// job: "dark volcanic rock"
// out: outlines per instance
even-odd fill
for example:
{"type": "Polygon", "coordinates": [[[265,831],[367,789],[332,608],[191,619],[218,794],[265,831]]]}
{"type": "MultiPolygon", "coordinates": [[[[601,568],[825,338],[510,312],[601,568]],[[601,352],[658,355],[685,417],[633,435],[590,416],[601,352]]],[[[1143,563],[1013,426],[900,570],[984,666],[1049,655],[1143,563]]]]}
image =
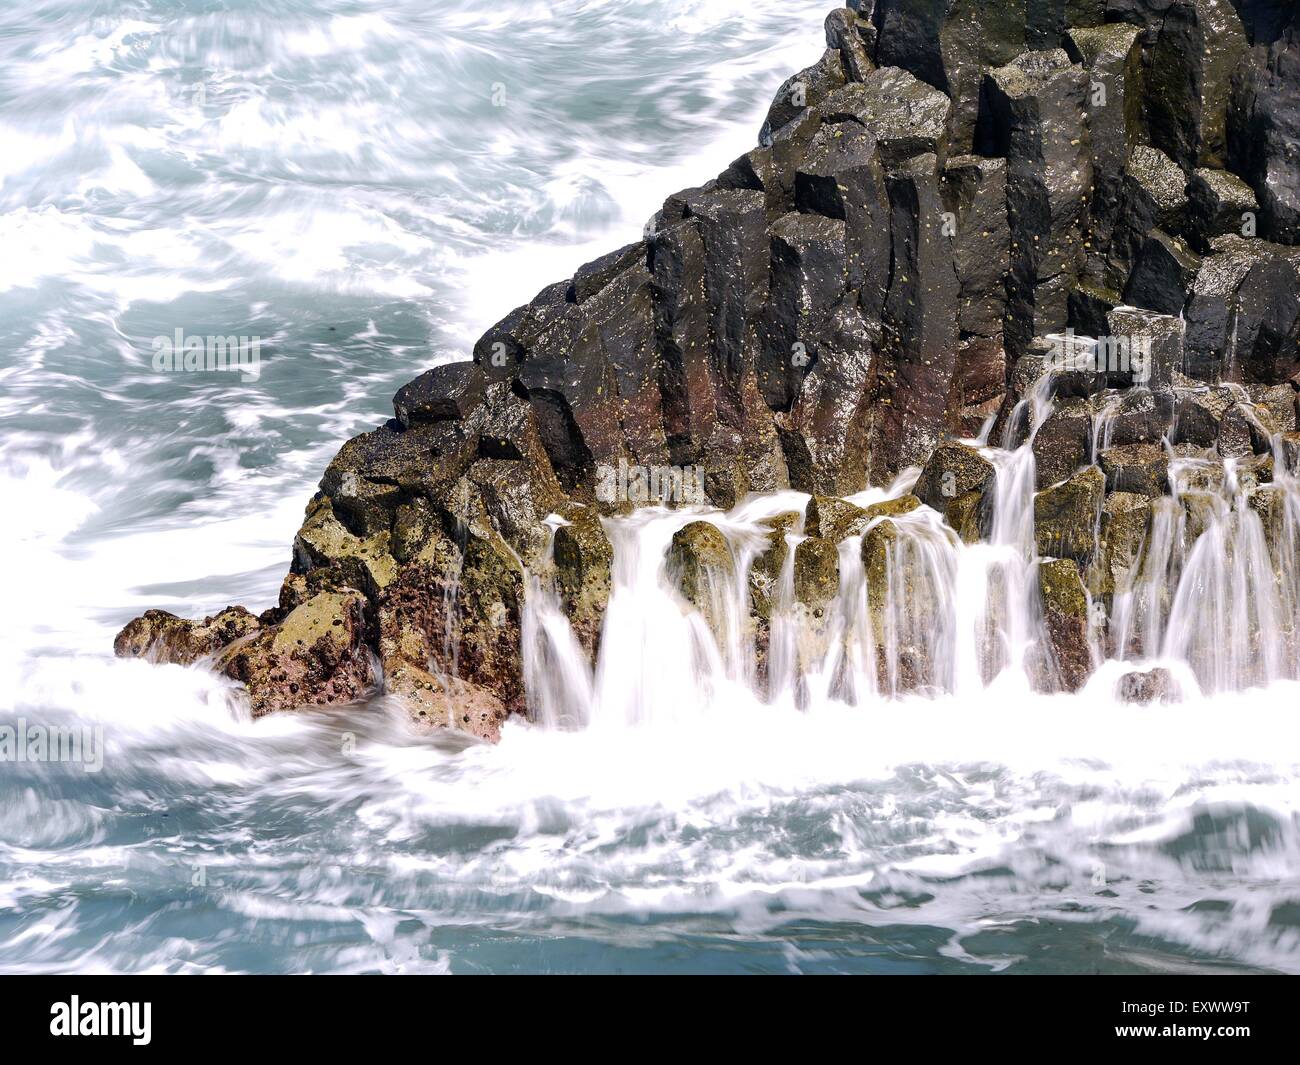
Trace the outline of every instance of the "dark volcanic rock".
{"type": "Polygon", "coordinates": [[[1253,191],[1244,181],[1227,171],[1200,167],[1194,173],[1187,187],[1189,203],[1188,216],[1189,241],[1202,255],[1210,251],[1210,242],[1216,237],[1232,233],[1246,235],[1257,215],[1258,205],[1253,191]]]}
{"type": "MultiPolygon", "coordinates": [[[[973,144],[984,70],[1008,63],[1027,48],[1053,47],[1058,42],[1042,43],[1027,38],[1038,30],[1031,30],[1027,13],[1041,9],[1040,0],[1008,0],[995,4],[964,3],[959,0],[875,0],[875,17],[879,30],[877,61],[883,66],[901,67],[953,99],[950,134],[955,152],[969,151],[973,144]]],[[[1057,3],[1063,14],[1064,2],[1057,3]]]]}
{"type": "Polygon", "coordinates": [[[1071,29],[1063,43],[1071,59],[1085,67],[1090,78],[1086,100],[1094,176],[1090,208],[1089,272],[1108,284],[1118,284],[1121,280],[1110,268],[1103,255],[1113,241],[1115,227],[1124,209],[1124,170],[1131,148],[1146,139],[1143,87],[1141,31],[1135,26],[1118,23],[1071,29]]]}
{"type": "Polygon", "coordinates": [[[1007,157],[1007,199],[1012,242],[1006,339],[1009,352],[1023,354],[1033,337],[1061,331],[1066,325],[1068,292],[1077,281],[1083,265],[1087,203],[1092,181],[1091,149],[1085,110],[1088,76],[1083,67],[1072,63],[1063,49],[1025,53],[1009,64],[989,72],[983,85],[988,108],[981,120],[980,151],[1007,157]]]}
{"type": "Polygon", "coordinates": [[[949,158],[944,170],[944,201],[951,218],[953,258],[960,286],[959,328],[962,333],[989,338],[1001,337],[1006,309],[1006,286],[1009,263],[1010,234],[1006,208],[1006,160],[967,155],[949,158]]]}
{"type": "Polygon", "coordinates": [[[423,421],[463,420],[468,417],[482,400],[485,380],[480,368],[472,362],[457,362],[435,367],[401,388],[394,398],[394,408],[397,418],[405,427],[423,421]]]}
{"type": "Polygon", "coordinates": [[[1180,234],[1187,226],[1188,205],[1185,174],[1174,161],[1155,148],[1139,145],[1132,149],[1124,168],[1120,212],[1114,221],[1107,257],[1106,283],[1119,286],[1142,250],[1148,236],[1156,227],[1170,234],[1180,234]]]}
{"type": "Polygon", "coordinates": [[[1258,235],[1283,244],[1300,243],[1300,164],[1297,159],[1297,146],[1300,142],[1300,16],[1292,4],[1289,11],[1277,18],[1291,18],[1285,30],[1277,29],[1275,40],[1267,32],[1256,35],[1253,47],[1232,74],[1232,105],[1228,114],[1228,160],[1230,168],[1250,183],[1259,201],[1261,213],[1258,235]]]}
{"type": "Polygon", "coordinates": [[[875,137],[863,126],[852,120],[825,124],[814,137],[795,177],[795,201],[797,210],[846,222],[846,287],[861,292],[862,307],[873,317],[878,317],[885,298],[890,270],[889,204],[875,137]]]}
{"type": "Polygon", "coordinates": [[[904,70],[890,66],[881,66],[860,83],[851,83],[828,95],[818,108],[828,121],[846,118],[856,120],[869,129],[876,138],[884,165],[888,168],[901,163],[915,155],[932,154],[942,158],[947,153],[947,121],[951,105],[949,99],[904,70]]]}
{"type": "Polygon", "coordinates": [[[818,355],[820,330],[845,290],[846,264],[846,227],[844,221],[815,215],[790,213],[771,226],[771,274],[770,297],[759,326],[761,348],[758,366],[758,386],[769,406],[775,410],[789,410],[800,392],[804,377],[818,355]]]}
{"type": "Polygon", "coordinates": [[[1187,295],[1199,271],[1201,260],[1183,241],[1156,228],[1151,230],[1138,255],[1124,292],[1125,303],[1177,317],[1182,314],[1187,295]]]}
{"type": "Polygon", "coordinates": [[[775,136],[818,104],[831,92],[845,83],[845,75],[838,51],[830,47],[818,62],[786,80],[777,91],[759,136],[760,144],[770,145],[775,136]]]}
{"type": "Polygon", "coordinates": [[[1198,166],[1223,166],[1227,156],[1226,125],[1232,74],[1247,46],[1244,30],[1230,0],[1177,0],[1166,11],[1151,53],[1146,82],[1147,111],[1152,141],[1189,173],[1198,166]]]}
{"type": "Polygon", "coordinates": [[[894,271],[882,318],[883,331],[876,416],[873,428],[871,480],[883,483],[903,467],[921,461],[939,441],[946,425],[956,366],[958,283],[949,240],[943,233],[944,222],[936,156],[920,154],[892,172],[887,179],[891,208],[894,271]]]}

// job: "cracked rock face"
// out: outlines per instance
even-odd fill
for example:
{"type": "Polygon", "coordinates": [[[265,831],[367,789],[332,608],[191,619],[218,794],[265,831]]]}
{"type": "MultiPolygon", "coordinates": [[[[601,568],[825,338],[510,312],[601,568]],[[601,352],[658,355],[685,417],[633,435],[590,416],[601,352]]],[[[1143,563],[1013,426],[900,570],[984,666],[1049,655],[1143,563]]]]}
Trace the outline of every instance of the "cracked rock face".
{"type": "MultiPolygon", "coordinates": [[[[355,701],[382,689],[407,705],[415,723],[494,738],[508,715],[526,713],[519,638],[530,579],[552,584],[581,646],[596,654],[615,561],[603,520],[645,504],[732,506],[749,493],[795,488],[813,495],[811,535],[796,548],[795,577],[802,600],[817,606],[834,595],[836,542],[871,526],[863,556],[869,573],[893,526],[839,498],[890,481],[908,466],[924,469],[906,506],[933,506],[968,543],[986,534],[991,467],[975,450],[956,443],[992,421],[995,442],[1018,445],[1029,432],[1015,405],[1046,379],[1054,337],[1071,328],[1111,361],[1050,376],[1055,408],[1035,437],[1040,547],[1054,559],[1041,574],[1059,687],[1076,688],[1089,671],[1080,566],[1094,594],[1110,595],[1169,481],[1163,441],[1261,465],[1276,434],[1294,434],[1300,295],[1300,8],[1271,0],[866,0],[829,13],[823,57],[780,85],[754,148],[711,179],[667,198],[637,241],[592,261],[501,318],[460,361],[432,367],[396,393],[393,420],[342,445],[308,507],[278,604],[257,617],[236,606],[195,623],[151,610],[121,631],[115,652],[162,662],[207,662],[245,684],[254,713],[355,701]]],[[[697,596],[721,549],[707,526],[686,526],[673,558],[686,596],[697,596]]],[[[783,525],[755,571],[758,617],[787,555],[783,525]]]]}

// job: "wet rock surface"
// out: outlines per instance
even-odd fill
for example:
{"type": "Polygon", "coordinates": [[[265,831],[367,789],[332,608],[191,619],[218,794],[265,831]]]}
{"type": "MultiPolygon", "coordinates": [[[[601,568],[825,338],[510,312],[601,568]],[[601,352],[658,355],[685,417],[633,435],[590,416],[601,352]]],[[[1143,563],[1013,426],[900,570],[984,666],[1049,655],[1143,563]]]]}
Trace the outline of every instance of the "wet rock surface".
{"type": "MultiPolygon", "coordinates": [[[[755,147],[713,179],[669,197],[637,241],[590,262],[502,318],[458,361],[434,366],[397,392],[391,421],[342,445],[308,508],[277,605],[258,617],[235,607],[195,623],[152,610],[125,626],[114,651],[163,663],[209,663],[245,684],[254,714],[355,701],[381,689],[407,706],[415,723],[494,739],[507,716],[525,712],[519,639],[530,577],[544,576],[587,654],[597,653],[616,560],[602,521],[644,505],[733,507],[749,494],[795,488],[814,496],[793,562],[798,601],[821,611],[840,593],[839,543],[859,534],[869,594],[908,516],[928,506],[966,543],[991,536],[996,464],[978,447],[956,442],[992,422],[990,442],[1013,447],[1032,440],[1034,530],[1045,615],[1060,687],[1076,689],[1088,673],[1086,594],[1109,602],[1141,564],[1142,543],[1190,449],[1235,461],[1256,488],[1269,483],[1274,449],[1293,470],[1300,343],[1300,15],[1285,6],[1211,0],[972,4],[879,0],[830,13],[823,57],[779,87],[755,147]],[[910,495],[862,508],[842,497],[888,485],[909,466],[921,470],[910,495]],[[1062,364],[1060,334],[1073,328],[1093,361],[1062,364]]],[[[735,562],[724,537],[706,521],[683,527],[669,561],[687,600],[702,599],[710,568],[735,562]]],[[[754,610],[769,615],[788,556],[785,522],[751,568],[754,610]]],[[[1179,511],[1201,514],[1186,534],[1215,525],[1189,487],[1179,511]]],[[[924,647],[906,651],[915,678],[934,675],[924,647]]],[[[1256,489],[1249,507],[1273,516],[1277,505],[1256,489]]]]}

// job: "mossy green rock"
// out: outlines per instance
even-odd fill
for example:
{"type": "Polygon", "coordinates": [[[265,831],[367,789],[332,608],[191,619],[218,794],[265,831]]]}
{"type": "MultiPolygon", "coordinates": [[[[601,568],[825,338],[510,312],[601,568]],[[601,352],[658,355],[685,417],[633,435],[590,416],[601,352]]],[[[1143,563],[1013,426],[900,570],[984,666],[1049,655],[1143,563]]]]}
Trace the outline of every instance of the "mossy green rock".
{"type": "Polygon", "coordinates": [[[1109,491],[1136,493],[1155,498],[1166,493],[1168,486],[1168,457],[1163,447],[1153,443],[1136,443],[1107,449],[1100,454],[1100,465],[1109,491]]]}
{"type": "Polygon", "coordinates": [[[819,612],[839,593],[839,559],[837,546],[829,540],[810,536],[799,543],[795,553],[794,566],[794,588],[796,601],[812,609],[815,614],[819,612]]]}
{"type": "Polygon", "coordinates": [[[804,517],[794,511],[764,520],[761,524],[768,529],[767,544],[754,559],[749,571],[749,584],[752,611],[759,620],[768,621],[778,604],[780,583],[790,551],[787,536],[799,528],[804,517]]]}
{"type": "Polygon", "coordinates": [[[1095,535],[1105,493],[1105,477],[1096,467],[1089,467],[1063,482],[1038,493],[1034,500],[1034,516],[1037,551],[1042,557],[1065,558],[1086,562],[1092,558],[1096,546],[1095,535]]]}
{"type": "Polygon", "coordinates": [[[242,607],[235,606],[198,621],[185,620],[163,610],[150,610],[130,622],[119,632],[114,641],[114,652],[119,657],[142,658],[154,663],[189,665],[260,629],[260,620],[242,607]]]}
{"type": "Polygon", "coordinates": [[[327,568],[336,570],[344,583],[363,590],[369,595],[377,595],[397,577],[398,564],[390,552],[391,534],[385,530],[363,539],[353,534],[336,515],[332,501],[320,494],[313,502],[294,542],[295,569],[300,573],[315,568],[327,568]]]}
{"type": "Polygon", "coordinates": [[[837,542],[845,537],[859,533],[869,519],[864,509],[837,497],[814,495],[809,502],[806,513],[805,528],[808,535],[837,542]]]}
{"type": "Polygon", "coordinates": [[[1088,638],[1088,600],[1076,562],[1069,559],[1060,559],[1039,564],[1038,581],[1044,609],[1044,619],[1055,679],[1063,690],[1076,691],[1083,686],[1092,670],[1092,658],[1088,638]]]}
{"type": "Polygon", "coordinates": [[[217,659],[216,668],[245,685],[254,716],[306,706],[323,706],[357,701],[374,682],[366,644],[366,600],[359,591],[321,592],[291,611],[279,625],[264,629],[250,639],[232,644],[217,659]]]}
{"type": "Polygon", "coordinates": [[[975,449],[965,444],[950,442],[937,447],[924,467],[912,493],[923,503],[945,515],[950,502],[970,491],[984,491],[995,477],[994,466],[975,449]]]}
{"type": "Polygon", "coordinates": [[[1089,585],[1094,595],[1110,598],[1127,587],[1139,565],[1141,551],[1149,533],[1153,511],[1152,499],[1135,493],[1115,492],[1106,497],[1102,512],[1099,535],[1100,550],[1089,572],[1089,585]]]}
{"type": "Polygon", "coordinates": [[[559,589],[574,632],[589,654],[595,655],[605,611],[612,588],[613,549],[597,512],[591,507],[574,506],[566,511],[567,524],[557,529],[554,536],[553,553],[559,589]]]}
{"type": "Polygon", "coordinates": [[[807,534],[837,543],[849,537],[861,534],[870,523],[877,518],[901,515],[911,512],[921,505],[920,501],[913,493],[900,496],[875,503],[863,508],[834,497],[815,496],[808,505],[806,527],[807,534]]]}
{"type": "Polygon", "coordinates": [[[696,520],[685,526],[674,535],[669,553],[668,568],[683,596],[697,607],[705,607],[715,575],[729,570],[733,564],[730,548],[724,535],[714,524],[696,520]]]}
{"type": "Polygon", "coordinates": [[[974,544],[985,538],[989,531],[991,514],[986,504],[987,494],[978,490],[971,490],[959,496],[949,504],[946,516],[948,522],[965,544],[974,544]]]}

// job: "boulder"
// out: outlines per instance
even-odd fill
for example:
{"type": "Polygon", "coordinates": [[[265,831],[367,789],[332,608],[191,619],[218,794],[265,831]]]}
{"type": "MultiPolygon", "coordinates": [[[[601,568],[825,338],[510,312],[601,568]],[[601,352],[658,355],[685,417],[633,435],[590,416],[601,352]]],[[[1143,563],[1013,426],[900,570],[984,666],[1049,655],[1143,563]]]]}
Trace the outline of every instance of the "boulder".
{"type": "Polygon", "coordinates": [[[1093,428],[1093,412],[1091,403],[1078,397],[1058,401],[1033,438],[1032,448],[1035,459],[1036,486],[1041,490],[1065,480],[1092,462],[1093,428]]]}
{"type": "Polygon", "coordinates": [[[1233,392],[1224,386],[1216,388],[1179,389],[1177,393],[1176,418],[1172,439],[1175,444],[1189,444],[1209,449],[1216,445],[1223,416],[1235,401],[1233,392]]]}
{"type": "Polygon", "coordinates": [[[1162,666],[1143,671],[1133,670],[1122,675],[1116,683],[1115,696],[1121,702],[1142,705],[1148,705],[1154,702],[1166,703],[1177,702],[1181,697],[1181,691],[1171,672],[1162,666]]]}
{"type": "Polygon", "coordinates": [[[1090,466],[1061,483],[1037,493],[1034,498],[1034,520],[1036,547],[1039,555],[1048,558],[1071,559],[1085,564],[1093,557],[1097,544],[1097,532],[1105,491],[1105,478],[1097,467],[1090,466]]]}
{"type": "Polygon", "coordinates": [[[866,17],[849,7],[833,10],[827,17],[824,24],[827,46],[839,52],[841,64],[847,78],[854,81],[863,81],[874,68],[873,56],[876,42],[876,30],[869,17],[869,11],[866,17]]]}
{"type": "Polygon", "coordinates": [[[1141,385],[1154,392],[1166,392],[1171,388],[1174,373],[1182,370],[1185,362],[1186,326],[1178,313],[1170,314],[1130,307],[1118,307],[1108,314],[1109,335],[1104,346],[1106,351],[1098,353],[1098,362],[1105,362],[1108,383],[1118,387],[1141,385]]]}
{"type": "Polygon", "coordinates": [[[953,501],[970,491],[984,493],[993,482],[996,473],[993,465],[975,448],[954,441],[940,445],[932,453],[913,489],[913,494],[923,503],[944,514],[953,501]]]}
{"type": "Polygon", "coordinates": [[[115,637],[113,646],[116,657],[142,658],[153,663],[189,665],[214,654],[234,642],[260,631],[260,620],[242,607],[232,606],[199,621],[185,620],[165,611],[153,609],[128,623],[115,637]]]}
{"type": "Polygon", "coordinates": [[[946,134],[950,104],[948,97],[904,70],[894,66],[885,65],[871,72],[861,83],[851,83],[829,94],[818,108],[826,121],[853,119],[867,128],[876,139],[883,165],[888,170],[917,155],[931,154],[942,160],[947,153],[946,134]]]}
{"type": "Polygon", "coordinates": [[[400,389],[394,398],[393,404],[397,419],[406,427],[418,422],[427,421],[462,420],[468,417],[482,400],[485,384],[485,378],[482,369],[472,361],[443,364],[427,371],[400,389]]]}
{"type": "Polygon", "coordinates": [[[1187,186],[1188,203],[1188,238],[1193,248],[1203,255],[1209,252],[1213,238],[1229,234],[1241,234],[1250,227],[1258,212],[1258,205],[1253,190],[1237,176],[1225,170],[1210,168],[1197,168],[1187,186]]]}
{"type": "Polygon", "coordinates": [[[845,84],[845,73],[838,48],[828,48],[817,63],[788,78],[779,88],[770,107],[759,137],[760,145],[769,146],[779,133],[819,104],[831,93],[845,84]]]}
{"type": "Polygon", "coordinates": [[[1123,295],[1126,303],[1174,317],[1180,317],[1201,265],[1201,260],[1184,241],[1155,228],[1149,232],[1139,251],[1123,295]]]}
{"type": "Polygon", "coordinates": [[[1101,449],[1109,447],[1140,443],[1156,444],[1171,435],[1175,422],[1175,397],[1173,389],[1154,391],[1145,387],[1134,387],[1115,396],[1098,416],[1099,423],[1094,434],[1096,446],[1101,449]]]}
{"type": "Polygon", "coordinates": [[[1102,511],[1099,530],[1099,548],[1093,564],[1088,571],[1088,585],[1093,596],[1102,598],[1108,605],[1116,593],[1127,589],[1137,572],[1143,549],[1149,534],[1153,512],[1153,502],[1150,497],[1134,493],[1117,491],[1106,496],[1102,511]]]}
{"type": "Polygon", "coordinates": [[[849,537],[861,534],[870,523],[879,518],[896,516],[909,513],[922,504],[914,494],[905,494],[864,507],[859,507],[845,500],[831,497],[815,496],[809,501],[804,528],[809,536],[837,543],[849,537]]]}
{"type": "Polygon", "coordinates": [[[576,637],[594,661],[598,650],[605,610],[612,587],[613,549],[598,515],[590,507],[575,507],[567,512],[568,523],[556,529],[552,548],[558,588],[565,611],[576,637]]]}
{"type": "Polygon", "coordinates": [[[370,653],[366,645],[366,598],[357,591],[320,592],[292,610],[280,624],[260,630],[249,639],[230,644],[217,659],[216,668],[245,686],[254,718],[279,710],[354,702],[361,698],[374,682],[370,653]]]}
{"type": "Polygon", "coordinates": [[[648,250],[647,242],[639,241],[607,253],[580,267],[574,273],[567,296],[575,304],[582,304],[602,291],[617,278],[631,268],[646,261],[648,250]]]}
{"type": "Polygon", "coordinates": [[[790,551],[788,536],[792,533],[797,533],[803,521],[803,516],[796,512],[790,512],[765,520],[762,524],[768,529],[766,546],[755,556],[750,568],[749,581],[751,608],[756,619],[763,624],[770,622],[774,612],[781,604],[781,582],[790,551]]]}
{"type": "Polygon", "coordinates": [[[814,616],[821,616],[825,608],[839,592],[839,558],[837,545],[829,540],[816,537],[808,537],[800,542],[795,550],[794,567],[794,589],[796,601],[811,610],[814,616]]]}
{"type": "Polygon", "coordinates": [[[1219,454],[1225,458],[1241,458],[1256,454],[1268,454],[1271,450],[1273,437],[1277,430],[1267,409],[1244,402],[1235,402],[1226,409],[1220,422],[1217,444],[1219,454]]]}
{"type": "Polygon", "coordinates": [[[696,520],[686,525],[674,535],[668,558],[668,569],[684,598],[699,609],[707,609],[711,604],[711,599],[718,589],[718,581],[721,574],[728,572],[733,565],[731,551],[725,536],[714,524],[696,520]]]}
{"type": "Polygon", "coordinates": [[[1178,235],[1187,229],[1188,203],[1185,174],[1177,163],[1158,149],[1144,145],[1136,145],[1131,149],[1123,173],[1123,185],[1120,212],[1114,223],[1111,242],[1106,256],[1110,270],[1105,280],[1114,287],[1121,287],[1152,229],[1156,227],[1169,234],[1178,235]]]}

